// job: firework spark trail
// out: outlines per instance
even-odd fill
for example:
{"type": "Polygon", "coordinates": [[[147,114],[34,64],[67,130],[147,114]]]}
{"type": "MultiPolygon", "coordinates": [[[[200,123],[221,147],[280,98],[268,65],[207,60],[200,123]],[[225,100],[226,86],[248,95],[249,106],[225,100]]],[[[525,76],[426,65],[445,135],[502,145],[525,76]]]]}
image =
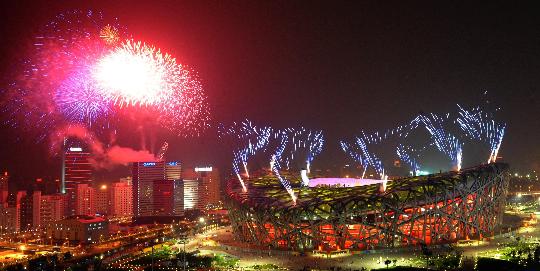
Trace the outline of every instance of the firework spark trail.
{"type": "Polygon", "coordinates": [[[496,123],[494,119],[489,115],[481,111],[479,107],[474,108],[471,110],[467,110],[458,105],[459,109],[459,114],[457,121],[460,127],[469,138],[485,142],[490,146],[490,154],[488,159],[488,163],[496,162],[497,157],[505,132],[506,124],[502,123],[496,123]]]}
{"type": "Polygon", "coordinates": [[[255,126],[250,122],[246,121],[242,127],[242,130],[244,134],[243,137],[249,137],[248,142],[246,147],[240,151],[241,155],[240,155],[243,166],[247,176],[249,179],[249,174],[247,165],[249,158],[257,154],[257,152],[267,146],[272,133],[272,127],[265,127],[259,128],[255,126]],[[255,144],[252,143],[252,138],[255,142],[255,144]]]}
{"type": "Polygon", "coordinates": [[[343,141],[341,143],[342,150],[350,156],[354,160],[360,164],[363,168],[362,178],[364,178],[366,172],[369,167],[373,168],[382,180],[386,178],[385,171],[383,164],[379,157],[372,152],[368,146],[380,144],[387,140],[398,138],[403,138],[410,133],[411,128],[407,125],[401,125],[393,129],[386,130],[385,132],[379,133],[378,131],[370,134],[367,134],[362,130],[361,135],[356,138],[353,144],[349,144],[343,141]]]}
{"type": "Polygon", "coordinates": [[[289,139],[284,151],[283,152],[288,154],[286,156],[282,155],[285,166],[288,171],[290,168],[290,164],[294,162],[297,158],[303,159],[301,163],[305,163],[306,169],[310,172],[311,165],[316,156],[318,156],[322,151],[324,143],[324,136],[321,130],[315,131],[309,130],[303,127],[298,128],[288,128],[277,131],[273,137],[277,139],[282,133],[286,133],[289,139]]]}
{"type": "Polygon", "coordinates": [[[272,156],[273,158],[273,163],[271,162],[272,167],[271,169],[272,171],[280,181],[283,186],[289,194],[294,204],[296,204],[297,198],[294,193],[294,192],[290,183],[287,179],[282,177],[280,174],[282,159],[283,154],[289,141],[289,137],[288,133],[290,130],[286,131],[281,131],[277,133],[280,138],[280,143],[272,156]]]}
{"type": "Polygon", "coordinates": [[[406,146],[402,144],[399,144],[396,150],[397,156],[398,154],[399,159],[403,161],[410,166],[413,173],[413,176],[417,176],[417,174],[420,169],[420,165],[418,160],[419,156],[419,151],[412,148],[410,146],[406,146]]]}
{"type": "MultiPolygon", "coordinates": [[[[357,137],[356,141],[357,145],[361,152],[363,157],[365,158],[364,161],[367,169],[367,166],[372,166],[380,177],[382,179],[386,178],[385,177],[385,173],[383,165],[381,160],[374,154],[369,152],[367,145],[363,138],[359,137],[357,137]]],[[[361,177],[364,178],[364,175],[361,177]]]]}
{"type": "Polygon", "coordinates": [[[359,153],[358,151],[353,150],[351,146],[347,143],[343,141],[340,141],[340,144],[343,151],[351,157],[351,158],[362,166],[364,166],[364,161],[362,157],[359,153]]]}
{"type": "Polygon", "coordinates": [[[362,173],[361,178],[364,178],[368,166],[369,166],[362,156],[358,150],[353,150],[353,148],[347,143],[341,140],[340,144],[341,146],[343,151],[347,154],[363,168],[363,172],[362,173]]]}
{"type": "Polygon", "coordinates": [[[310,173],[311,164],[315,157],[319,155],[322,151],[324,143],[324,139],[323,135],[321,131],[313,133],[313,137],[311,131],[310,133],[307,140],[308,144],[308,148],[307,167],[307,173],[310,173]]]}
{"type": "Polygon", "coordinates": [[[271,138],[272,132],[273,131],[271,127],[262,127],[260,128],[254,125],[248,119],[240,123],[235,122],[232,126],[228,127],[221,125],[218,128],[218,135],[221,139],[224,136],[231,136],[239,142],[243,142],[233,153],[233,170],[243,187],[244,191],[246,191],[246,187],[240,173],[240,164],[243,167],[246,177],[249,178],[248,164],[250,157],[254,156],[259,151],[267,146],[271,138]]]}
{"type": "Polygon", "coordinates": [[[421,115],[420,117],[425,127],[431,136],[434,143],[438,150],[442,152],[449,157],[452,162],[454,167],[459,171],[461,169],[462,157],[462,144],[459,139],[447,132],[444,127],[445,121],[448,119],[449,115],[446,115],[446,119],[438,116],[432,113],[429,115],[421,115]]]}
{"type": "Polygon", "coordinates": [[[233,165],[233,170],[235,173],[242,187],[243,192],[247,192],[247,188],[240,174],[240,170],[238,166],[241,161],[241,158],[240,158],[238,153],[235,152],[233,155],[233,162],[232,167],[233,165]]]}

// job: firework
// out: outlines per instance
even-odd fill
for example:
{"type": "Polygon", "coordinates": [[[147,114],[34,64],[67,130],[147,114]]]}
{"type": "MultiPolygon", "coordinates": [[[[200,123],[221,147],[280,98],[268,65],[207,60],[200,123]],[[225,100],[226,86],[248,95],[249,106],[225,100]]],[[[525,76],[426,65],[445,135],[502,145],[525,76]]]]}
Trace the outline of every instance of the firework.
{"type": "Polygon", "coordinates": [[[154,111],[158,117],[158,121],[162,126],[183,136],[196,135],[209,126],[209,107],[200,81],[195,73],[176,63],[175,59],[167,54],[162,54],[160,50],[140,42],[127,40],[110,53],[99,60],[93,74],[104,94],[113,103],[121,108],[136,106],[140,109],[154,111]]]}
{"type": "Polygon", "coordinates": [[[10,102],[2,106],[9,119],[4,122],[23,129],[26,134],[37,134],[37,140],[43,140],[49,136],[49,132],[60,126],[79,124],[98,129],[104,129],[110,126],[106,120],[103,125],[94,125],[93,122],[115,114],[99,94],[96,84],[90,80],[88,74],[97,59],[112,49],[99,36],[100,30],[107,24],[117,30],[117,36],[124,35],[124,31],[115,19],[106,19],[100,12],[82,11],[76,11],[61,13],[39,30],[39,34],[33,40],[31,50],[28,58],[22,61],[22,70],[4,94],[6,99],[1,99],[10,102]]]}
{"type": "Polygon", "coordinates": [[[410,166],[413,173],[413,176],[417,176],[417,174],[420,169],[420,167],[418,159],[418,151],[414,149],[409,146],[406,146],[402,144],[399,144],[396,150],[397,156],[398,154],[399,159],[403,161],[410,166]]]}
{"type": "Polygon", "coordinates": [[[467,110],[458,105],[459,109],[459,116],[457,120],[460,127],[469,138],[485,142],[489,145],[490,150],[490,154],[488,159],[488,163],[495,162],[505,133],[506,124],[502,123],[497,123],[490,115],[483,112],[478,107],[471,110],[467,110]]]}
{"type": "Polygon", "coordinates": [[[369,167],[373,168],[382,180],[386,178],[384,166],[380,158],[371,150],[371,146],[380,144],[391,139],[395,140],[396,139],[404,138],[406,134],[410,132],[410,127],[405,125],[401,125],[396,128],[388,130],[382,133],[376,132],[368,134],[362,131],[360,136],[356,137],[353,143],[347,143],[343,141],[340,142],[342,150],[363,167],[362,178],[364,178],[366,172],[369,167]]]}
{"type": "Polygon", "coordinates": [[[210,118],[209,106],[202,85],[197,76],[193,75],[194,73],[186,69],[182,69],[180,78],[182,82],[179,82],[175,91],[168,101],[158,106],[160,113],[159,121],[163,127],[175,132],[179,135],[186,136],[192,135],[197,136],[209,126],[210,118]]]}
{"type": "Polygon", "coordinates": [[[100,38],[102,38],[106,43],[110,45],[114,44],[118,42],[120,38],[118,29],[108,24],[102,28],[99,33],[100,38]]]}
{"type": "Polygon", "coordinates": [[[361,137],[357,137],[356,142],[356,143],[358,147],[361,152],[362,157],[364,157],[364,162],[365,168],[362,177],[363,179],[366,170],[368,166],[372,166],[380,177],[382,179],[386,178],[385,177],[385,173],[383,165],[381,160],[374,154],[370,152],[369,153],[368,147],[365,140],[361,137]]]}
{"type": "Polygon", "coordinates": [[[129,40],[124,28],[117,23],[116,19],[108,20],[99,12],[70,11],[59,15],[45,26],[35,38],[30,57],[23,61],[23,72],[4,94],[2,105],[7,124],[25,129],[25,135],[36,131],[39,140],[44,140],[55,127],[67,125],[83,125],[97,132],[106,131],[110,129],[116,130],[115,123],[122,117],[128,117],[130,122],[143,123],[156,123],[183,136],[197,135],[209,125],[209,109],[200,80],[194,72],[178,64],[171,56],[143,43],[129,40]]]}
{"type": "Polygon", "coordinates": [[[160,106],[171,100],[175,94],[181,80],[181,71],[174,58],[167,54],[163,55],[160,50],[140,42],[136,42],[129,40],[122,44],[110,53],[100,59],[96,66],[94,74],[96,80],[100,85],[107,97],[112,100],[121,107],[125,105],[160,106]]]}
{"type": "Polygon", "coordinates": [[[246,189],[246,187],[240,173],[240,166],[242,166],[246,177],[249,178],[248,161],[253,156],[260,150],[266,147],[272,134],[272,127],[258,127],[253,125],[248,119],[238,124],[234,123],[232,127],[226,128],[220,125],[219,136],[228,135],[240,140],[246,144],[243,144],[233,152],[233,170],[242,185],[243,189],[246,189]]]}
{"type": "Polygon", "coordinates": [[[289,141],[289,136],[286,131],[277,132],[277,136],[281,138],[280,143],[272,156],[271,170],[274,174],[280,181],[283,186],[289,194],[294,205],[296,204],[297,198],[295,194],[289,181],[285,178],[280,175],[281,165],[283,161],[282,156],[284,152],[289,141]]]}
{"type": "Polygon", "coordinates": [[[315,156],[319,155],[322,151],[323,146],[324,142],[324,138],[321,131],[314,133],[309,132],[307,143],[308,141],[308,152],[306,164],[307,169],[307,173],[310,173],[311,164],[314,159],[315,156]]]}
{"type": "Polygon", "coordinates": [[[66,120],[71,123],[86,124],[87,126],[91,126],[100,118],[107,118],[111,111],[111,107],[107,100],[101,94],[97,89],[93,80],[87,75],[89,74],[83,72],[74,74],[65,80],[56,91],[54,99],[60,111],[66,120]]]}
{"type": "Polygon", "coordinates": [[[428,115],[421,115],[420,118],[425,127],[431,136],[435,145],[438,150],[442,152],[449,157],[453,164],[455,169],[460,170],[462,161],[462,144],[460,140],[453,135],[447,132],[444,127],[449,118],[449,114],[444,118],[432,113],[428,115]]]}
{"type": "Polygon", "coordinates": [[[238,166],[238,165],[241,160],[240,156],[238,153],[234,153],[233,156],[233,165],[232,163],[234,173],[235,173],[242,187],[243,192],[247,192],[247,188],[240,174],[240,170],[238,166]]]}

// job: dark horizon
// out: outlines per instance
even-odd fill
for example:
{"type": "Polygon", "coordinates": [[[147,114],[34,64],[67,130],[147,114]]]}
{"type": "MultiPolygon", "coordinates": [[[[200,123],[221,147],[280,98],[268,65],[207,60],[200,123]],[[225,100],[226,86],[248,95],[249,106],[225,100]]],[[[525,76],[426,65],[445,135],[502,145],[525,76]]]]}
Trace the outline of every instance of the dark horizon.
{"type": "MultiPolygon", "coordinates": [[[[116,16],[134,37],[155,45],[170,53],[181,63],[186,64],[198,72],[209,100],[214,125],[249,119],[257,124],[274,126],[278,128],[303,126],[312,129],[323,129],[327,139],[319,166],[330,167],[347,159],[337,142],[362,131],[381,131],[408,122],[420,112],[446,113],[455,111],[456,105],[473,106],[485,104],[484,91],[493,107],[502,107],[501,119],[507,123],[507,131],[499,155],[516,170],[540,170],[540,145],[535,143],[540,130],[539,76],[540,72],[540,21],[531,3],[471,3],[464,1],[445,3],[418,2],[414,4],[397,2],[389,3],[371,2],[330,4],[322,2],[312,3],[277,1],[272,2],[162,1],[157,3],[122,1],[111,3],[73,3],[69,1],[45,2],[22,1],[14,3],[2,3],[0,34],[7,41],[0,46],[1,90],[12,80],[14,69],[25,56],[29,44],[39,27],[59,13],[73,9],[101,11],[110,16],[116,16]]],[[[21,180],[60,175],[59,159],[49,156],[48,142],[38,142],[5,125],[0,125],[0,170],[7,170],[21,180]]],[[[170,144],[168,158],[189,164],[216,163],[222,173],[230,172],[230,157],[211,129],[201,138],[182,139],[165,132],[156,132],[154,146],[166,141],[170,144]]],[[[135,127],[124,126],[117,141],[124,146],[140,148],[139,138],[133,138],[135,127]]]]}

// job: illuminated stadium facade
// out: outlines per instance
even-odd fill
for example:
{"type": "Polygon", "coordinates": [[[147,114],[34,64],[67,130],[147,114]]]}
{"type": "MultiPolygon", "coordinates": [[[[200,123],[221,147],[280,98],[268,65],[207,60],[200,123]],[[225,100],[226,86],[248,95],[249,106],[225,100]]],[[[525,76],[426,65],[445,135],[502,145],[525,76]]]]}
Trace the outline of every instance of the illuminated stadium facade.
{"type": "Polygon", "coordinates": [[[296,205],[292,202],[290,196],[275,176],[253,177],[245,182],[248,192],[242,192],[242,188],[237,179],[229,180],[227,188],[229,211],[235,237],[239,240],[263,247],[283,248],[295,250],[321,250],[328,251],[344,249],[356,250],[426,244],[450,243],[461,239],[491,237],[497,225],[501,224],[508,184],[506,170],[508,165],[499,163],[493,163],[463,170],[426,176],[408,177],[392,181],[359,185],[355,186],[323,185],[312,187],[301,187],[301,180],[292,176],[284,176],[290,180],[297,198],[296,205]]]}

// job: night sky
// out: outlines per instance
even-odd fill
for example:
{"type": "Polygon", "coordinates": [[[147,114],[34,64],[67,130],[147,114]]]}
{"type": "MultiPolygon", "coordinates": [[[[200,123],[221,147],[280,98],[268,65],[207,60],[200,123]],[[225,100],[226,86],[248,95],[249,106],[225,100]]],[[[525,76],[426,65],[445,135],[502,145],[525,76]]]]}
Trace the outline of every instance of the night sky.
{"type": "MultiPolygon", "coordinates": [[[[38,28],[60,12],[73,9],[92,9],[116,16],[135,38],[154,44],[175,56],[178,61],[198,71],[211,105],[213,123],[240,121],[247,118],[256,123],[284,127],[302,126],[324,130],[328,140],[318,165],[323,167],[348,158],[339,150],[338,140],[350,137],[362,130],[382,130],[404,124],[421,112],[455,112],[456,103],[473,106],[485,103],[485,90],[491,107],[502,107],[501,119],[508,123],[508,130],[499,154],[517,170],[532,169],[540,170],[540,95],[540,18],[536,7],[525,3],[474,3],[470,1],[434,2],[404,2],[360,1],[335,3],[287,1],[139,1],[128,1],[72,3],[68,1],[43,2],[3,1],[0,7],[0,73],[3,86],[11,81],[8,75],[26,54],[25,50],[38,28]]],[[[37,142],[6,126],[0,126],[0,170],[8,170],[21,179],[42,176],[57,177],[60,173],[58,159],[48,155],[47,142],[37,142]]],[[[230,154],[220,146],[214,134],[210,132],[203,137],[194,139],[180,139],[165,133],[159,135],[158,144],[166,139],[170,144],[169,158],[183,160],[187,164],[213,162],[228,171],[230,154]]],[[[127,128],[119,142],[134,147],[138,147],[127,128]]]]}

